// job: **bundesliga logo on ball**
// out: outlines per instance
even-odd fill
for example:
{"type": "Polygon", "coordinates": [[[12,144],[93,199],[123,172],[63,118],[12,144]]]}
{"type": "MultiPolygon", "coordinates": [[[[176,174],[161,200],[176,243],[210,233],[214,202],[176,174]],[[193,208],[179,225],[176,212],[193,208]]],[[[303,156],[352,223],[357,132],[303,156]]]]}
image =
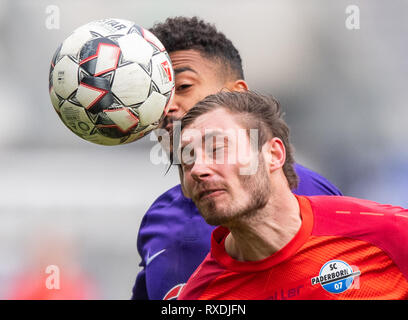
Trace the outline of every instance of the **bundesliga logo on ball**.
{"type": "Polygon", "coordinates": [[[49,77],[49,91],[52,105],[65,125],[78,136],[94,143],[105,145],[116,145],[128,143],[138,139],[155,129],[164,118],[171,98],[174,92],[174,74],[169,56],[160,41],[149,31],[127,20],[115,19],[106,19],[91,22],[75,30],[57,49],[52,60],[49,77]]]}

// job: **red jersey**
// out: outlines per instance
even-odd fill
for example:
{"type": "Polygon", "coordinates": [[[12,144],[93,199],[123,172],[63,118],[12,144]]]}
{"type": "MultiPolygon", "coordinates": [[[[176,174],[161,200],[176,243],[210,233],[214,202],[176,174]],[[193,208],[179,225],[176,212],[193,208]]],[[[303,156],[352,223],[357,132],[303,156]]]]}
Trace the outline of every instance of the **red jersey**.
{"type": "Polygon", "coordinates": [[[217,299],[238,300],[291,299],[385,299],[408,299],[408,211],[402,208],[349,197],[327,196],[303,197],[297,195],[302,221],[302,225],[293,239],[279,251],[262,260],[245,262],[235,260],[226,253],[224,243],[229,230],[220,226],[212,232],[211,251],[190,278],[180,294],[179,299],[193,300],[197,299],[210,300],[217,299]]]}

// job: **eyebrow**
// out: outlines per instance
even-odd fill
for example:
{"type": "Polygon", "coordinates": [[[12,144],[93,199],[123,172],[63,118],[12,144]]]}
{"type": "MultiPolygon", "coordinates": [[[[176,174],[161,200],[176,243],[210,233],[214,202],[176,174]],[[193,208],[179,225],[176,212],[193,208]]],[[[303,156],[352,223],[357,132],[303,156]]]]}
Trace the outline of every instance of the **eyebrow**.
{"type": "Polygon", "coordinates": [[[189,67],[182,67],[180,68],[174,69],[174,71],[175,75],[180,74],[180,73],[189,71],[197,74],[197,72],[193,69],[189,67]]]}

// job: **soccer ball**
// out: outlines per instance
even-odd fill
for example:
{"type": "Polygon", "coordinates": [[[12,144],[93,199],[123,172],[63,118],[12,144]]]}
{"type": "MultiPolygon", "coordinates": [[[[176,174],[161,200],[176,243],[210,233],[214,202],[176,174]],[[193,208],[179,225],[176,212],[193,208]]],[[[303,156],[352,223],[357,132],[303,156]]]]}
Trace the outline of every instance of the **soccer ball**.
{"type": "Polygon", "coordinates": [[[174,93],[174,73],[169,56],[160,41],[149,31],[129,21],[120,19],[104,19],[91,22],[75,30],[57,49],[52,59],[49,77],[49,93],[53,107],[65,125],[77,135],[88,141],[103,145],[118,145],[135,141],[156,128],[166,115],[169,103],[174,93]]]}

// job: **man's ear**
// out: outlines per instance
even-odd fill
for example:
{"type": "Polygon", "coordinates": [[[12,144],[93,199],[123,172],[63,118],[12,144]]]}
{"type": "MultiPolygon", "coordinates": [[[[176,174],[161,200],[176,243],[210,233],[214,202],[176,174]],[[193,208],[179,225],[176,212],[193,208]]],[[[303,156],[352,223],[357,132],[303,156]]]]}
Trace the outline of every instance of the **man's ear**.
{"type": "Polygon", "coordinates": [[[227,86],[226,86],[228,90],[233,91],[237,91],[241,92],[249,90],[248,84],[247,84],[245,80],[241,79],[239,79],[234,81],[228,82],[227,86]]]}
{"type": "Polygon", "coordinates": [[[286,158],[286,152],[285,147],[281,139],[275,137],[275,138],[270,139],[263,147],[263,151],[266,159],[268,168],[269,168],[270,172],[274,171],[277,169],[282,168],[285,162],[286,158]]]}

